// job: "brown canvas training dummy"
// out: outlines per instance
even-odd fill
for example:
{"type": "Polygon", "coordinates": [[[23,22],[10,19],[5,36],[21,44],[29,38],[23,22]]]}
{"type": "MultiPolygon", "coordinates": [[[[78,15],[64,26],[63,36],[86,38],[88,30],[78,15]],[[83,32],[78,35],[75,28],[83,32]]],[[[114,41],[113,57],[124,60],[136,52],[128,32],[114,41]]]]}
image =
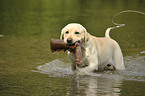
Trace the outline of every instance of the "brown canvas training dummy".
{"type": "Polygon", "coordinates": [[[79,43],[75,43],[74,45],[68,46],[63,40],[57,39],[51,39],[50,42],[51,49],[52,53],[56,51],[58,52],[61,51],[65,52],[67,50],[75,54],[75,60],[77,67],[81,67],[82,63],[81,65],[82,58],[82,54],[81,47],[80,48],[79,43]]]}

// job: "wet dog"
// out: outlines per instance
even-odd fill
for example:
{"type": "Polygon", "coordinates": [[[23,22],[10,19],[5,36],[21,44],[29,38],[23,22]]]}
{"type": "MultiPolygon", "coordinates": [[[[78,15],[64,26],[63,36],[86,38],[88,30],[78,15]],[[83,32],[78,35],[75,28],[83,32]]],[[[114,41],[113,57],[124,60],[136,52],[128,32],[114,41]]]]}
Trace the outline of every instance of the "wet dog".
{"type": "Polygon", "coordinates": [[[73,53],[69,52],[69,57],[72,64],[71,65],[72,70],[75,71],[75,70],[81,72],[89,72],[101,70],[111,69],[123,70],[125,69],[124,64],[122,52],[118,44],[115,40],[111,39],[109,35],[109,30],[110,32],[111,28],[109,28],[106,30],[105,37],[97,37],[90,35],[82,25],[76,23],[72,23],[70,24],[69,24],[62,29],[60,39],[64,40],[65,43],[69,45],[74,45],[76,42],[81,44],[80,45],[82,50],[82,61],[83,67],[80,68],[76,66],[75,61],[75,57],[73,53]]]}

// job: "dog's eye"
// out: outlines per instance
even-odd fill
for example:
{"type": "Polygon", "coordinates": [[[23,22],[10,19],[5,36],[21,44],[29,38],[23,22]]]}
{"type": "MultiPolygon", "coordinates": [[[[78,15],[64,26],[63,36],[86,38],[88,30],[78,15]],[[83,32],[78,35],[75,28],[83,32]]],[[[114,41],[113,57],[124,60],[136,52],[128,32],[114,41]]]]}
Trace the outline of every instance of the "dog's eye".
{"type": "Polygon", "coordinates": [[[70,32],[68,31],[64,32],[67,34],[70,32]]]}
{"type": "Polygon", "coordinates": [[[75,32],[75,34],[81,34],[79,32],[75,32]]]}

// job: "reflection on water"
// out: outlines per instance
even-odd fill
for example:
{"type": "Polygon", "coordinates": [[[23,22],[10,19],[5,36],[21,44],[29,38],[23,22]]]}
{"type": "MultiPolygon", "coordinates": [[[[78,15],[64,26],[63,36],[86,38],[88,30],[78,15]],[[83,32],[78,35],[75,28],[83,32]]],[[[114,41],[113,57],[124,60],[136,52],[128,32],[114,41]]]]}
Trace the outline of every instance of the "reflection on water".
{"type": "Polygon", "coordinates": [[[71,96],[76,96],[80,94],[83,96],[98,96],[100,94],[108,96],[119,96],[119,95],[121,91],[120,87],[122,82],[122,80],[118,78],[105,77],[95,76],[81,76],[78,78],[74,78],[70,79],[70,81],[67,94],[71,96]]]}
{"type": "MultiPolygon", "coordinates": [[[[65,63],[62,61],[58,59],[52,61],[43,65],[38,66],[38,71],[34,71],[36,72],[39,72],[45,74],[49,74],[49,76],[53,77],[57,77],[70,78],[67,89],[68,90],[66,94],[70,96],[79,96],[80,94],[86,96],[96,96],[100,94],[100,95],[102,94],[108,96],[119,96],[121,93],[121,87],[123,80],[130,80],[141,81],[145,81],[145,66],[144,64],[145,60],[145,56],[138,56],[130,57],[132,56],[127,56],[123,59],[125,59],[126,70],[124,71],[107,71],[95,73],[88,74],[84,76],[82,76],[75,74],[71,71],[70,65],[69,63],[65,63]]],[[[141,54],[144,54],[142,51],[141,54]]]]}

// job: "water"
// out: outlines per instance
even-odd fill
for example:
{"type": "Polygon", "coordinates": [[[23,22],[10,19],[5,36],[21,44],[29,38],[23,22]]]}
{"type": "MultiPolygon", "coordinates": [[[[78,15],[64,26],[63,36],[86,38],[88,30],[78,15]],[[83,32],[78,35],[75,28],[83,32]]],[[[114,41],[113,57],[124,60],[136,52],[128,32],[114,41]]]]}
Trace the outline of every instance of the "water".
{"type": "MultiPolygon", "coordinates": [[[[107,71],[95,73],[91,73],[89,74],[84,76],[75,74],[71,71],[70,64],[68,63],[66,63],[58,59],[56,59],[50,62],[43,65],[40,65],[37,67],[38,71],[32,70],[35,72],[39,72],[43,74],[48,74],[50,78],[51,77],[58,77],[69,78],[69,87],[67,88],[68,92],[65,94],[71,96],[84,95],[88,96],[105,95],[118,96],[122,94],[122,86],[124,86],[123,83],[127,81],[128,82],[134,82],[136,85],[135,81],[136,82],[142,81],[143,85],[145,81],[145,65],[142,64],[145,62],[145,56],[137,56],[133,57],[129,56],[127,56],[123,59],[125,59],[126,69],[125,71],[107,71]]],[[[144,84],[141,89],[136,91],[139,92],[145,88],[144,84]]],[[[144,92],[139,93],[141,94],[145,93],[144,92]]],[[[125,88],[123,89],[127,89],[127,90],[129,89],[125,88]]],[[[129,87],[130,85],[126,86],[129,87]]],[[[135,94],[136,92],[134,93],[131,94],[135,94]]]]}
{"type": "Polygon", "coordinates": [[[91,34],[99,37],[104,35],[106,29],[113,26],[112,21],[113,16],[117,13],[124,10],[136,10],[145,12],[145,4],[144,0],[89,0],[91,1],[83,0],[26,0],[0,0],[0,35],[4,36],[0,38],[0,95],[3,96],[136,96],[144,96],[145,82],[145,35],[144,30],[145,20],[145,16],[143,15],[132,13],[127,13],[118,15],[114,20],[117,23],[126,24],[125,26],[117,29],[111,30],[110,36],[118,42],[123,52],[126,70],[124,71],[108,71],[93,73],[86,75],[80,75],[74,74],[71,70],[69,61],[66,53],[61,52],[53,54],[51,52],[49,43],[51,38],[59,38],[60,30],[67,24],[73,22],[77,22],[83,25],[87,30],[91,34]]]}

